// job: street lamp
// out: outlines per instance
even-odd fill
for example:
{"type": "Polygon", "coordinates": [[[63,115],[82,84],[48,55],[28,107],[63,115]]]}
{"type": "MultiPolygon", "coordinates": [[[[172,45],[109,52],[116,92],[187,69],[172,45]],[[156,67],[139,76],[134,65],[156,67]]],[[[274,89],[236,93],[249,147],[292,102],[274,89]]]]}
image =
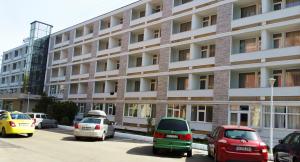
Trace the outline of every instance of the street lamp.
{"type": "Polygon", "coordinates": [[[273,99],[274,93],[273,95],[274,84],[276,80],[277,79],[271,78],[269,79],[269,83],[271,87],[271,97],[270,102],[271,100],[270,111],[270,151],[272,154],[273,144],[273,118],[274,110],[273,105],[274,107],[273,99]]]}
{"type": "Polygon", "coordinates": [[[28,92],[27,97],[27,112],[29,112],[29,108],[30,100],[29,102],[30,98],[30,92],[28,92]]]}

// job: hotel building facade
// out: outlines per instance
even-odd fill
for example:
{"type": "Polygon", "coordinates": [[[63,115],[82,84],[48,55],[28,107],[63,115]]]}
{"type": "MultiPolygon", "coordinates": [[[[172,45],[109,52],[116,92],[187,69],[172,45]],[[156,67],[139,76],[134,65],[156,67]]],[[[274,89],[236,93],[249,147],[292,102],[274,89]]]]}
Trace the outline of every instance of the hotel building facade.
{"type": "Polygon", "coordinates": [[[270,122],[270,102],[271,90],[268,78],[276,78],[274,86],[275,130],[275,139],[279,139],[289,133],[300,129],[300,0],[142,0],[137,2],[55,33],[51,35],[50,41],[45,84],[45,91],[50,95],[62,100],[71,100],[77,103],[82,114],[91,109],[98,109],[106,111],[110,119],[116,121],[118,128],[141,131],[146,131],[147,125],[147,118],[152,117],[156,124],[162,116],[187,118],[197,138],[204,138],[206,134],[218,125],[228,124],[248,126],[256,129],[267,143],[268,142],[270,122]]]}

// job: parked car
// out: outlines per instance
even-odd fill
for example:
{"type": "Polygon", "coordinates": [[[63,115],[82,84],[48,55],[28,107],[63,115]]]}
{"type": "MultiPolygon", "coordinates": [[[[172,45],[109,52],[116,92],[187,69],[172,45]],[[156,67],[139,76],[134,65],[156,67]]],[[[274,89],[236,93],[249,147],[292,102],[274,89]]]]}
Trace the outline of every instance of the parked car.
{"type": "Polygon", "coordinates": [[[153,153],[155,154],[159,153],[159,151],[164,149],[165,150],[176,151],[180,152],[187,153],[187,157],[191,157],[192,155],[192,140],[193,140],[191,131],[187,121],[182,119],[176,118],[162,118],[159,123],[156,129],[155,130],[153,137],[153,153]]]}
{"type": "Polygon", "coordinates": [[[27,134],[28,137],[34,136],[33,135],[35,128],[34,121],[26,114],[19,112],[4,112],[0,117],[0,122],[1,136],[4,137],[5,137],[10,134],[27,134]]]}
{"type": "Polygon", "coordinates": [[[300,162],[300,131],[289,134],[283,140],[279,140],[279,144],[274,147],[273,150],[274,161],[277,162],[300,162]]]}
{"type": "Polygon", "coordinates": [[[74,135],[77,141],[84,137],[87,138],[94,138],[99,139],[103,141],[107,138],[105,137],[111,137],[113,138],[115,133],[115,129],[113,123],[106,118],[106,113],[99,110],[98,109],[98,114],[93,110],[89,117],[87,117],[83,118],[80,122],[75,124],[74,127],[74,135]]]}
{"type": "Polygon", "coordinates": [[[247,127],[239,126],[220,126],[215,129],[212,133],[208,135],[208,152],[209,156],[214,157],[215,161],[222,162],[231,161],[254,161],[267,162],[268,158],[268,150],[266,145],[261,139],[255,130],[247,127]]]}
{"type": "Polygon", "coordinates": [[[44,113],[25,113],[27,114],[35,121],[35,125],[38,129],[47,128],[57,128],[58,124],[58,122],[50,116],[44,113]]]}

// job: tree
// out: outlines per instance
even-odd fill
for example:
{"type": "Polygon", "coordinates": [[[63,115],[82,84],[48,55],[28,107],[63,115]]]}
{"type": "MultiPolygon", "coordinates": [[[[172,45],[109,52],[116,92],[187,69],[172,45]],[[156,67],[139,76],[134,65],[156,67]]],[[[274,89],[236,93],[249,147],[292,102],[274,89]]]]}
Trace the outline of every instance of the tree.
{"type": "Polygon", "coordinates": [[[53,100],[50,96],[49,98],[45,93],[42,93],[41,97],[33,110],[34,112],[38,112],[47,113],[48,106],[52,104],[53,104],[53,100]]]}

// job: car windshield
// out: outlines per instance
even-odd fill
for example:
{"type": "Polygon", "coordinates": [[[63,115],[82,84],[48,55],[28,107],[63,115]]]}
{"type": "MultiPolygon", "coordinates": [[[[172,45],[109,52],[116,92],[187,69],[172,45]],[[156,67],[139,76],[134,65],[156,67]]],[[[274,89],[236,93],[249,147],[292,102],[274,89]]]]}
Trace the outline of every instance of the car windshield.
{"type": "Polygon", "coordinates": [[[159,124],[157,129],[160,130],[164,130],[179,131],[188,131],[187,123],[185,121],[173,119],[162,119],[159,124]]]}
{"type": "Polygon", "coordinates": [[[91,123],[100,124],[101,123],[101,119],[93,118],[85,118],[81,120],[80,123],[91,123]]]}
{"type": "Polygon", "coordinates": [[[9,114],[11,115],[11,119],[31,119],[28,115],[24,114],[9,114]]]}
{"type": "Polygon", "coordinates": [[[225,136],[226,138],[237,139],[253,140],[258,140],[258,136],[257,136],[256,132],[247,130],[226,130],[225,132],[225,136]]]}

